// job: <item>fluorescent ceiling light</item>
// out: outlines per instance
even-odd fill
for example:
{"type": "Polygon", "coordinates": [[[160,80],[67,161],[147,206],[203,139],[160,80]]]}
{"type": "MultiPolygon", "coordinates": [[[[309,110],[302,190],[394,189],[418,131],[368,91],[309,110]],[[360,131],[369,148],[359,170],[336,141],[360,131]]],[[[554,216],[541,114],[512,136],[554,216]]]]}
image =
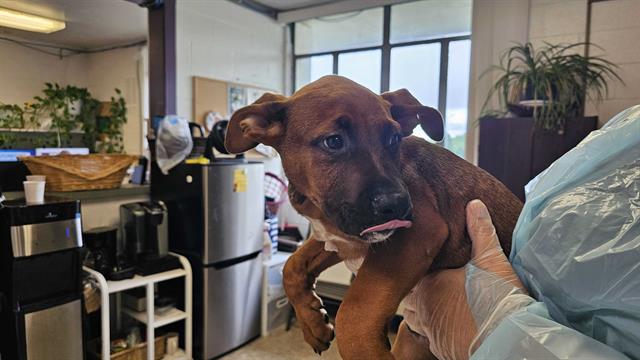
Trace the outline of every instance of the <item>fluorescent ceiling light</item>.
{"type": "Polygon", "coordinates": [[[35,32],[46,33],[50,33],[65,29],[66,26],[64,21],[56,20],[43,17],[22,12],[0,7],[0,26],[35,32]]]}

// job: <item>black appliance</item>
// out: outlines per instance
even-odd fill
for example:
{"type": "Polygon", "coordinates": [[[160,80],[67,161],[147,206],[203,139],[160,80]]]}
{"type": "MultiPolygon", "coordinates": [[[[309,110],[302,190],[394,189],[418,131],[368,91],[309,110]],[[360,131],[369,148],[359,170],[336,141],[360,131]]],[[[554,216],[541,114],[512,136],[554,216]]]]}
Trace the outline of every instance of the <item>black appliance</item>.
{"type": "Polygon", "coordinates": [[[193,122],[189,122],[188,124],[191,132],[193,145],[191,153],[188,157],[191,158],[196,158],[201,156],[205,153],[207,144],[207,138],[205,134],[204,130],[202,126],[198,124],[193,122]],[[194,129],[198,129],[199,136],[194,135],[194,129]]]}
{"type": "Polygon", "coordinates": [[[84,244],[88,254],[84,258],[84,265],[94,269],[102,274],[106,279],[116,281],[131,278],[135,275],[135,268],[122,253],[118,249],[117,227],[100,227],[85,231],[83,235],[84,244]]]}
{"type": "Polygon", "coordinates": [[[0,161],[0,173],[3,176],[0,176],[0,185],[4,190],[5,192],[14,191],[23,191],[23,186],[22,182],[25,180],[26,176],[31,174],[30,172],[24,163],[20,161],[0,161]]]}
{"type": "Polygon", "coordinates": [[[84,261],[84,265],[92,268],[108,278],[115,264],[117,256],[117,228],[113,227],[100,227],[85,231],[83,234],[84,243],[87,250],[87,255],[84,261]]]}
{"type": "Polygon", "coordinates": [[[165,204],[161,201],[150,201],[125,204],[120,206],[120,216],[123,252],[131,264],[135,265],[137,274],[147,275],[180,267],[179,260],[172,256],[168,256],[168,213],[165,204]]]}
{"type": "Polygon", "coordinates": [[[79,249],[82,245],[82,233],[79,201],[50,198],[46,198],[43,204],[27,205],[24,200],[5,201],[0,208],[0,304],[0,358],[21,360],[32,359],[56,359],[75,360],[84,358],[84,347],[82,323],[83,317],[81,283],[81,262],[79,249]]]}

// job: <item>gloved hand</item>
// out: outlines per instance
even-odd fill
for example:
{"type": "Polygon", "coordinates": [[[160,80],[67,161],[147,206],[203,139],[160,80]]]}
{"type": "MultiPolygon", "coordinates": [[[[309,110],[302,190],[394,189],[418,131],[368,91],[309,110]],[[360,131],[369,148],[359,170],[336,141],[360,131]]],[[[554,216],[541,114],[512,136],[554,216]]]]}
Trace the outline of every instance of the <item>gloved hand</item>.
{"type": "Polygon", "coordinates": [[[463,268],[440,271],[430,274],[420,281],[405,300],[405,321],[412,330],[428,338],[431,352],[440,359],[467,359],[500,322],[503,318],[535,301],[529,297],[502,250],[486,206],[480,200],[474,200],[467,205],[466,212],[467,229],[472,241],[472,260],[463,268]]]}
{"type": "Polygon", "coordinates": [[[481,201],[473,200],[467,206],[466,213],[467,229],[472,241],[472,259],[464,268],[445,270],[430,274],[420,281],[405,300],[405,321],[410,329],[428,338],[430,351],[439,359],[492,359],[496,360],[519,359],[627,359],[626,356],[598,341],[552,320],[544,304],[531,298],[516,275],[501,247],[487,209],[481,201]]]}

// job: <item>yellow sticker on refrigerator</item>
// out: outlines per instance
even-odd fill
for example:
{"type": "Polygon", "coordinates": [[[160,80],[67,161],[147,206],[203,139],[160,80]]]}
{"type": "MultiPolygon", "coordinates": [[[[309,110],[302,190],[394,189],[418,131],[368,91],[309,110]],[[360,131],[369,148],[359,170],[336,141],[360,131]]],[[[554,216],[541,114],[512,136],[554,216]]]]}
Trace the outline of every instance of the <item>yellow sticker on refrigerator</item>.
{"type": "Polygon", "coordinates": [[[248,177],[247,176],[247,170],[245,169],[236,169],[235,171],[234,169],[233,184],[233,192],[246,192],[247,190],[248,177]]]}

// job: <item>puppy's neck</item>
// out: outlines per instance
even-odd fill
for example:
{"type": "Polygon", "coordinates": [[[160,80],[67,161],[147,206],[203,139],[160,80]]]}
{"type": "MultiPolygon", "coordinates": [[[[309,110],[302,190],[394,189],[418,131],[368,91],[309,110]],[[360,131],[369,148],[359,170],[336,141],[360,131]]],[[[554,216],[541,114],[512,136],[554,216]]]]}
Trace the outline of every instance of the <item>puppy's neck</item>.
{"type": "Polygon", "coordinates": [[[318,206],[317,206],[306,196],[302,192],[298,191],[296,185],[290,184],[288,189],[291,202],[295,210],[309,220],[314,229],[314,236],[320,241],[330,241],[334,246],[330,246],[333,251],[337,251],[342,258],[348,258],[363,257],[366,252],[367,245],[343,233],[329,221],[326,218],[318,206]]]}

